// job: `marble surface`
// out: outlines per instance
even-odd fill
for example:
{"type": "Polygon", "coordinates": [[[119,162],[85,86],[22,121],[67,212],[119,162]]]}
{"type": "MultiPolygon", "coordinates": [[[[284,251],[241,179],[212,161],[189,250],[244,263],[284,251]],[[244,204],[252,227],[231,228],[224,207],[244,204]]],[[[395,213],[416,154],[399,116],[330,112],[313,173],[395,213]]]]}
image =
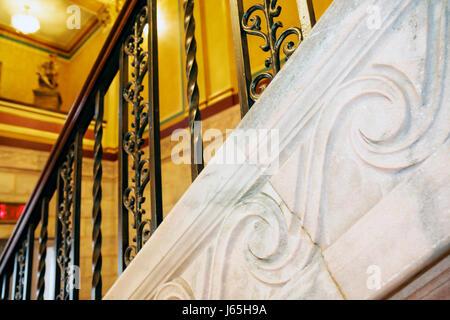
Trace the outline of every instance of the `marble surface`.
{"type": "Polygon", "coordinates": [[[448,54],[448,26],[450,0],[335,0],[294,54],[209,164],[174,207],[172,211],[107,294],[105,299],[375,299],[384,297],[450,250],[450,151],[448,138],[450,129],[448,54]],[[243,141],[242,132],[250,129],[276,130],[279,141],[276,152],[263,164],[252,161],[270,139],[270,133],[263,136],[249,148],[243,141]],[[225,165],[220,161],[228,148],[237,148],[243,162],[225,165]]]}

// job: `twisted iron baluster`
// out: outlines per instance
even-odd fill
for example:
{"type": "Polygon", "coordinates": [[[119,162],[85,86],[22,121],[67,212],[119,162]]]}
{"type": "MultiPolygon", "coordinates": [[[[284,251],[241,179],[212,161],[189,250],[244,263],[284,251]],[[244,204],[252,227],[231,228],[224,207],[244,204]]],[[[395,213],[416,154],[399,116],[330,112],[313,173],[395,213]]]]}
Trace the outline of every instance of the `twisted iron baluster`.
{"type": "Polygon", "coordinates": [[[187,58],[186,65],[187,87],[187,98],[189,106],[189,122],[191,137],[191,172],[192,180],[194,180],[203,169],[203,144],[201,134],[201,129],[195,127],[195,121],[201,121],[201,117],[199,107],[199,90],[197,82],[198,72],[198,66],[196,60],[197,43],[195,37],[194,3],[194,0],[184,0],[185,44],[185,50],[187,58]]]}
{"type": "Polygon", "coordinates": [[[102,162],[101,162],[103,153],[102,144],[103,129],[102,125],[103,117],[103,95],[98,91],[96,99],[96,110],[95,133],[94,156],[94,160],[93,173],[94,177],[93,192],[93,217],[92,215],[93,227],[92,242],[93,246],[92,269],[93,270],[92,287],[92,299],[101,299],[102,283],[101,271],[102,267],[102,262],[101,247],[102,243],[101,220],[102,213],[101,209],[102,189],[101,185],[102,175],[102,162]]]}
{"type": "Polygon", "coordinates": [[[274,18],[279,17],[282,10],[281,6],[277,5],[277,0],[264,0],[262,4],[256,4],[252,6],[243,14],[241,23],[242,29],[246,34],[257,36],[263,39],[263,44],[260,48],[265,52],[269,52],[270,56],[265,61],[265,65],[271,71],[265,71],[258,74],[251,82],[249,90],[249,95],[253,102],[257,100],[267,85],[280,70],[281,66],[280,54],[282,50],[288,60],[303,39],[302,29],[295,27],[286,28],[278,37],[277,32],[283,25],[281,21],[274,21],[274,18]],[[268,33],[264,33],[261,28],[261,18],[257,13],[262,15],[266,23],[268,33]],[[293,41],[289,41],[283,46],[284,42],[289,35],[297,35],[297,45],[293,41]]]}
{"type": "Polygon", "coordinates": [[[44,198],[42,201],[41,214],[41,226],[39,242],[39,258],[38,271],[37,294],[37,300],[44,300],[45,285],[45,281],[46,263],[45,263],[47,251],[47,245],[48,233],[47,229],[48,223],[48,199],[44,198]]]}

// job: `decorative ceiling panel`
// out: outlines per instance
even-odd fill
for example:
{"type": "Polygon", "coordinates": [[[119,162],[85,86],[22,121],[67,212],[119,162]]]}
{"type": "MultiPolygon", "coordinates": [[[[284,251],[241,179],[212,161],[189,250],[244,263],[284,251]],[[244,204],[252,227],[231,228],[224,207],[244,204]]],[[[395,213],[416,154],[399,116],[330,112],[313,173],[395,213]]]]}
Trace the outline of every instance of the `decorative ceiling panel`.
{"type": "Polygon", "coordinates": [[[89,35],[99,23],[97,16],[106,7],[102,2],[95,0],[9,0],[0,0],[0,34],[5,36],[23,41],[50,50],[66,55],[71,55],[77,48],[89,35]],[[26,13],[26,6],[29,6],[28,13],[38,19],[40,24],[40,29],[35,33],[26,35],[19,32],[14,29],[11,23],[11,18],[14,14],[21,13],[26,13]],[[81,22],[79,28],[69,28],[67,22],[74,13],[70,7],[75,5],[79,7],[81,22]]]}

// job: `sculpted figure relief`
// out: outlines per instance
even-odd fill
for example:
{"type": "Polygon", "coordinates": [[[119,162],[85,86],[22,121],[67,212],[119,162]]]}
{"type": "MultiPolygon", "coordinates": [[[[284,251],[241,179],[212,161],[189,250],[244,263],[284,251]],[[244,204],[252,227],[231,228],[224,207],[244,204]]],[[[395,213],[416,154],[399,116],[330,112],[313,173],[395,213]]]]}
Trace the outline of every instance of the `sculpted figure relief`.
{"type": "Polygon", "coordinates": [[[40,65],[37,72],[38,78],[38,89],[33,90],[34,96],[34,104],[39,107],[47,109],[59,110],[62,104],[62,99],[60,94],[58,90],[58,84],[57,80],[58,74],[56,65],[57,63],[57,57],[56,53],[50,53],[49,60],[40,65]]]}
{"type": "Polygon", "coordinates": [[[51,52],[49,56],[50,60],[46,62],[41,65],[37,73],[39,80],[38,78],[39,83],[39,87],[43,87],[54,90],[58,87],[57,78],[58,74],[56,70],[56,54],[51,52]]]}

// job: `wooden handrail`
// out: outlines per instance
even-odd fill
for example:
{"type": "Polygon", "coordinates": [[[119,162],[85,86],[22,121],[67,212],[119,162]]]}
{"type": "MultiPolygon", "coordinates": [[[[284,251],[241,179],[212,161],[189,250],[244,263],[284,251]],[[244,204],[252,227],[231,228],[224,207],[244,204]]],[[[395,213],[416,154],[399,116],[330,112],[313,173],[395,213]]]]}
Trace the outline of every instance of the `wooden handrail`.
{"type": "Polygon", "coordinates": [[[129,28],[132,22],[130,18],[139,6],[137,6],[141,0],[127,0],[119,14],[80,92],[72,106],[67,116],[66,120],[59,136],[51,151],[47,161],[42,171],[37,183],[26,204],[23,212],[6,244],[3,252],[0,257],[0,274],[2,274],[8,263],[12,261],[12,256],[16,247],[26,231],[28,224],[39,220],[39,201],[45,195],[52,195],[54,188],[54,179],[51,179],[51,175],[56,174],[58,163],[66,148],[69,140],[74,135],[74,128],[81,127],[86,127],[90,122],[92,118],[87,116],[89,112],[93,115],[93,105],[88,102],[93,100],[93,90],[97,87],[107,87],[112,80],[112,76],[118,71],[118,54],[114,55],[115,51],[119,50],[120,43],[125,31],[129,28]]]}

